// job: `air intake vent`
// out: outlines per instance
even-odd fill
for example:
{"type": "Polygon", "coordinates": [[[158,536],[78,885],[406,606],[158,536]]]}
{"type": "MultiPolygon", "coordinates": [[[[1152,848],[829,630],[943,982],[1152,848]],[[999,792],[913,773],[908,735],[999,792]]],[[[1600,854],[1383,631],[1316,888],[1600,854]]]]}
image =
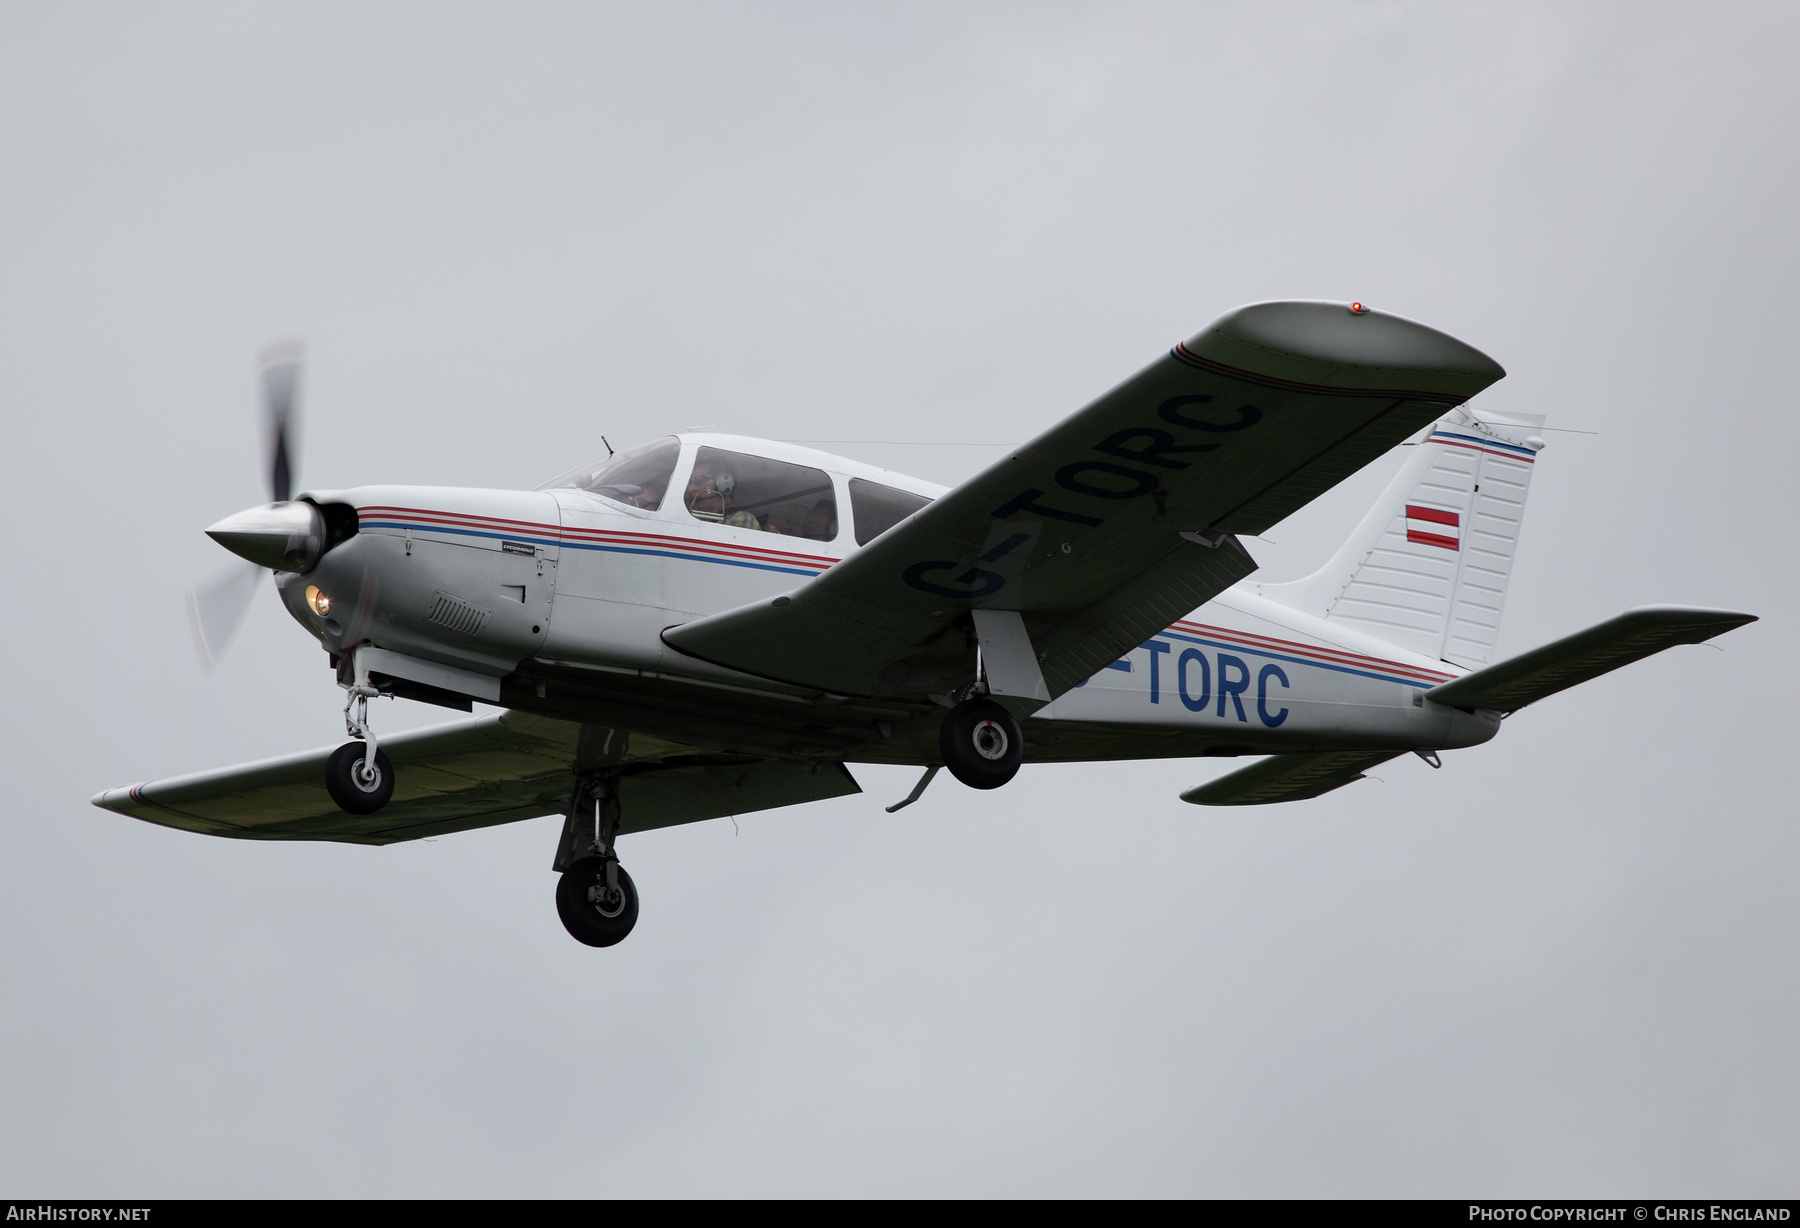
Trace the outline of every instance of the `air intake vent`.
{"type": "Polygon", "coordinates": [[[490,617],[490,611],[478,608],[459,598],[439,591],[436,595],[435,603],[427,616],[428,621],[468,635],[478,634],[490,617]]]}

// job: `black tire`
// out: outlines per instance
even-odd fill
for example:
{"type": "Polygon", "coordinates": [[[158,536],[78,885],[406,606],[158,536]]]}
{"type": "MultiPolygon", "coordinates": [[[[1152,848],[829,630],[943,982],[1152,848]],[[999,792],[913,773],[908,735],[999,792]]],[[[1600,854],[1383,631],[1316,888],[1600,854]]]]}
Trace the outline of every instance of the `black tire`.
{"type": "Polygon", "coordinates": [[[326,786],[333,800],[346,812],[359,815],[374,814],[391,800],[395,785],[394,770],[386,754],[378,749],[375,757],[376,779],[371,782],[362,780],[361,771],[366,754],[366,744],[360,741],[352,741],[341,746],[333,752],[326,766],[326,786]]]}
{"type": "Polygon", "coordinates": [[[556,890],[556,902],[560,919],[571,936],[590,947],[608,947],[622,941],[634,928],[639,912],[639,898],[631,878],[621,866],[616,873],[621,899],[604,901],[604,864],[600,858],[590,857],[575,862],[564,871],[556,890]]]}
{"type": "Polygon", "coordinates": [[[962,702],[945,716],[940,728],[939,744],[941,753],[950,772],[963,784],[976,789],[994,789],[1008,783],[1016,774],[1023,760],[1024,747],[1022,735],[1016,719],[1001,705],[989,699],[978,698],[962,702]]]}

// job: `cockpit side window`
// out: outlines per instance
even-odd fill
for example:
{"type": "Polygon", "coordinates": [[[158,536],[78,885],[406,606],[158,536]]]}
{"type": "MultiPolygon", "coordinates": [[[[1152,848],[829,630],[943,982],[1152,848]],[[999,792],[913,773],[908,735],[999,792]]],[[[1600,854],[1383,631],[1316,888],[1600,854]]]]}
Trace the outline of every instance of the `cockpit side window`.
{"type": "Polygon", "coordinates": [[[697,452],[685,492],[685,506],[696,519],[782,535],[822,541],[834,541],[838,534],[835,492],[831,478],[820,469],[703,446],[697,452]]]}
{"type": "Polygon", "coordinates": [[[583,490],[630,506],[652,511],[658,510],[666,494],[680,450],[679,440],[673,436],[649,442],[562,475],[536,489],[543,490],[573,488],[583,490]]]}
{"type": "Polygon", "coordinates": [[[859,545],[865,545],[930,502],[929,498],[858,478],[851,478],[849,484],[856,540],[859,545]]]}

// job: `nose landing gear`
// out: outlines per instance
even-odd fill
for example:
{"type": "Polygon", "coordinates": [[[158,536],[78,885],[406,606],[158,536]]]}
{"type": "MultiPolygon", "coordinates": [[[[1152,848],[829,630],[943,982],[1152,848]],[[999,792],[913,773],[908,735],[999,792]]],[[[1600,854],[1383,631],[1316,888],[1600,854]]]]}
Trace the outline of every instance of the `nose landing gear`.
{"type": "Polygon", "coordinates": [[[395,775],[389,758],[380,751],[376,736],[368,724],[367,711],[368,700],[379,695],[379,691],[371,685],[359,651],[354,660],[354,683],[350,686],[345,708],[346,729],[358,741],[349,742],[339,747],[328,760],[325,774],[328,793],[344,812],[359,815],[374,814],[389,801],[394,791],[395,775]]]}
{"type": "Polygon", "coordinates": [[[564,853],[586,846],[564,869],[556,890],[556,903],[560,919],[571,936],[588,946],[607,947],[622,941],[634,928],[639,912],[639,897],[631,877],[620,867],[614,846],[620,811],[614,780],[596,774],[578,783],[563,843],[564,853]],[[590,803],[592,808],[591,842],[584,820],[590,803]]]}
{"type": "Polygon", "coordinates": [[[364,742],[353,741],[340,746],[327,761],[325,776],[327,789],[333,800],[346,812],[358,815],[372,814],[381,809],[391,798],[394,788],[394,770],[387,756],[376,748],[374,739],[364,742]]]}

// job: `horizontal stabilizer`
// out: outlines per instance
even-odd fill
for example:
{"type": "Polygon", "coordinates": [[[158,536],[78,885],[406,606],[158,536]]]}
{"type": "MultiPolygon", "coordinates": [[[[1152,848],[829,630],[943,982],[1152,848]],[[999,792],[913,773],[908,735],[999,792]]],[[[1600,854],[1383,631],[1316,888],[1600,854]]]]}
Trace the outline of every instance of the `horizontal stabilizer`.
{"type": "Polygon", "coordinates": [[[1598,625],[1428,690],[1425,697],[1437,703],[1468,710],[1485,709],[1510,713],[1546,697],[1679,644],[1698,643],[1756,620],[1756,615],[1683,606],[1648,606],[1635,608],[1598,625]]]}
{"type": "Polygon", "coordinates": [[[1362,779],[1366,770],[1406,752],[1353,750],[1273,756],[1181,793],[1182,800],[1199,805],[1257,805],[1309,799],[1362,779]]]}

